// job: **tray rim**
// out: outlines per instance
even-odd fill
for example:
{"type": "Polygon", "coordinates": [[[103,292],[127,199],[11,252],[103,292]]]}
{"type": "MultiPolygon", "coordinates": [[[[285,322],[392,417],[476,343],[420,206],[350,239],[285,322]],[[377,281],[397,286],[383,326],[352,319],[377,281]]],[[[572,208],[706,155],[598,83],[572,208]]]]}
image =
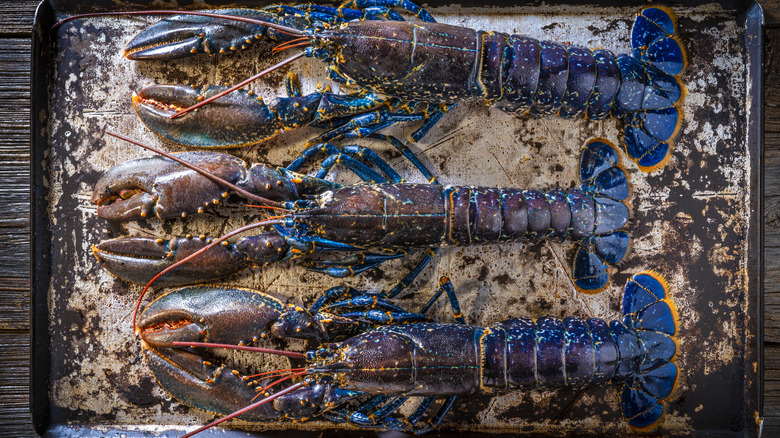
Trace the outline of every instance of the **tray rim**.
{"type": "MultiPolygon", "coordinates": [[[[48,85],[49,73],[42,49],[46,47],[47,30],[53,23],[56,5],[64,3],[80,3],[79,0],[42,0],[36,9],[32,30],[31,61],[31,181],[30,238],[32,251],[30,255],[31,301],[31,342],[30,410],[33,424],[38,435],[55,436],[106,436],[113,432],[131,436],[148,436],[144,429],[123,429],[109,425],[93,430],[84,425],[50,424],[49,381],[50,357],[49,349],[48,293],[51,276],[50,258],[51,248],[51,235],[47,213],[46,159],[49,145],[42,134],[46,125],[38,114],[48,108],[48,85]]],[[[758,0],[723,0],[720,2],[740,11],[736,22],[745,25],[744,49],[750,65],[746,95],[760,97],[751,99],[747,109],[745,142],[750,153],[750,183],[757,189],[750,192],[748,204],[754,216],[748,223],[747,271],[751,276],[747,288],[750,299],[746,310],[747,321],[744,358],[745,397],[744,428],[724,434],[730,436],[761,436],[763,424],[763,392],[764,364],[763,360],[764,262],[764,159],[764,122],[763,113],[764,91],[764,13],[758,0]],[[752,358],[757,365],[755,374],[747,373],[752,358]],[[758,417],[751,421],[751,412],[755,412],[758,417]]],[[[219,433],[221,437],[246,436],[249,432],[253,436],[318,436],[329,430],[311,431],[251,432],[239,430],[220,429],[206,431],[204,435],[219,433]]],[[[625,6],[645,2],[630,0],[554,0],[554,3],[573,5],[599,3],[606,6],[625,6]]],[[[185,429],[180,426],[173,426],[161,436],[176,436],[185,429]]],[[[706,0],[694,0],[689,2],[673,2],[688,7],[711,3],[706,0]]],[[[453,4],[442,0],[425,1],[426,6],[445,6],[453,4]]],[[[116,4],[111,0],[103,0],[96,6],[89,2],[83,9],[100,8],[102,4],[116,4]]],[[[462,0],[458,4],[464,7],[483,4],[477,0],[462,0]]],[[[495,0],[495,7],[519,6],[514,2],[495,0]]],[[[368,434],[374,436],[375,432],[359,430],[348,432],[353,436],[368,434]]],[[[521,6],[531,6],[547,3],[541,0],[530,0],[521,6]]],[[[508,433],[491,434],[485,432],[477,435],[493,437],[513,435],[508,433]]],[[[694,431],[694,435],[711,435],[713,431],[694,431]]],[[[151,4],[153,0],[140,0],[138,4],[151,4]]],[[[229,3],[252,3],[251,0],[240,0],[229,3]]],[[[197,9],[192,6],[181,9],[197,9]]]]}

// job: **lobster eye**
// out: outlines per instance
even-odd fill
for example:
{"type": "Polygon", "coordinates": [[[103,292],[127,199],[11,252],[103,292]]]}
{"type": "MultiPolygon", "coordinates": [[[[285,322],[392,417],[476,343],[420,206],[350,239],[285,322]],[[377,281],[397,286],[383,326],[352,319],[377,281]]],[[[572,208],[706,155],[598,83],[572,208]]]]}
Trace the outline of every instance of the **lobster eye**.
{"type": "Polygon", "coordinates": [[[236,244],[237,250],[246,256],[249,261],[261,266],[269,264],[277,261],[284,257],[288,252],[288,245],[284,237],[275,231],[271,231],[255,236],[246,236],[239,239],[236,244]]]}

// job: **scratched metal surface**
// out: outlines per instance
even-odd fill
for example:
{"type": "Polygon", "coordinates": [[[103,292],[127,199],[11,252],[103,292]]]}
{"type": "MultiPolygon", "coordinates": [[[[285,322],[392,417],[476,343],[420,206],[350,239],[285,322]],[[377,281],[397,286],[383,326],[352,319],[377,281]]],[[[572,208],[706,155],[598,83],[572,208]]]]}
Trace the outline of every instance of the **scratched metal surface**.
{"type": "MultiPolygon", "coordinates": [[[[484,326],[511,317],[570,316],[618,319],[621,287],[632,274],[651,268],[668,279],[680,318],[678,363],[682,378],[660,429],[661,433],[690,434],[706,431],[755,433],[758,400],[745,400],[745,386],[756,385],[758,365],[751,342],[757,334],[749,311],[757,305],[748,238],[758,220],[750,208],[756,169],[746,141],[750,81],[743,26],[734,19],[738,14],[714,4],[692,8],[674,8],[690,63],[682,78],[689,92],[682,108],[685,120],[668,167],[649,176],[623,157],[632,185],[633,218],[628,229],[633,239],[632,254],[616,271],[608,290],[594,296],[577,292],[569,279],[575,244],[556,242],[444,249],[398,302],[412,310],[426,302],[442,274],[453,280],[467,322],[484,326]]],[[[158,432],[203,424],[213,416],[180,405],[160,388],[146,368],[131,328],[131,312],[141,288],[121,283],[99,267],[89,246],[120,232],[145,235],[218,234],[244,224],[253,215],[238,205],[186,221],[150,221],[109,228],[89,201],[93,185],[105,170],[126,159],[149,154],[104,134],[107,129],[170,150],[181,150],[153,136],[133,113],[130,93],[150,83],[233,83],[275,62],[256,50],[215,58],[203,56],[175,63],[131,62],[120,56],[123,46],[154,18],[89,18],[65,25],[54,34],[43,64],[53,72],[48,86],[49,105],[38,112],[49,147],[40,168],[45,172],[51,240],[51,279],[47,297],[50,338],[49,396],[51,421],[60,433],[84,426],[113,435],[117,430],[158,432]]],[[[577,163],[582,145],[591,137],[602,137],[619,145],[619,124],[614,120],[599,121],[519,118],[477,105],[461,105],[450,113],[419,143],[411,146],[443,183],[530,188],[572,187],[577,184],[577,163]]],[[[618,384],[577,390],[526,390],[497,395],[472,395],[460,398],[442,426],[443,430],[561,434],[629,433],[620,415],[618,384]]],[[[629,50],[629,30],[637,7],[543,6],[480,10],[454,7],[430,9],[438,21],[515,33],[592,47],[605,47],[619,53],[629,50]]],[[[265,291],[291,303],[310,304],[322,290],[343,282],[310,273],[293,262],[252,270],[224,281],[265,291]]],[[[261,145],[231,152],[247,160],[287,165],[315,129],[286,133],[261,145]]],[[[390,288],[417,259],[411,257],[344,282],[359,289],[376,290],[390,288]]],[[[321,429],[336,427],[326,422],[252,424],[234,421],[230,427],[252,430],[321,429]]],[[[294,66],[308,91],[324,79],[324,65],[305,59],[294,66]]],[[[419,174],[379,142],[369,142],[411,181],[423,181],[419,174]]],[[[250,87],[263,96],[281,95],[284,70],[250,87]]],[[[80,4],[56,3],[59,17],[80,11],[80,4]]],[[[442,302],[433,309],[436,319],[450,321],[450,309],[442,302]]],[[[415,126],[401,126],[391,132],[404,139],[415,126]]],[[[134,4],[118,2],[115,9],[130,10],[134,4]]]]}

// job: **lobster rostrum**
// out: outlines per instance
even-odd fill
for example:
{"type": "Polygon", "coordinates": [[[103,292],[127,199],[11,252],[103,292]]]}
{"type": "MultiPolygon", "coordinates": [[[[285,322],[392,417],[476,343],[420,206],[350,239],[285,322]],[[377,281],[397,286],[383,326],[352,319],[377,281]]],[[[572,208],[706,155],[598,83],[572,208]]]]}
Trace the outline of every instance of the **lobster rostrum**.
{"type": "MultiPolygon", "coordinates": [[[[651,271],[634,275],[624,287],[621,320],[541,317],[537,319],[516,318],[498,322],[488,327],[418,321],[374,327],[339,342],[325,344],[302,355],[306,362],[303,367],[286,370],[278,385],[268,385],[259,377],[243,377],[240,372],[206,362],[198,354],[205,331],[209,339],[249,340],[257,335],[243,325],[221,323],[220,328],[231,326],[227,333],[195,323],[166,322],[166,314],[179,315],[179,298],[170,301],[165,294],[143,312],[139,326],[147,363],[160,384],[182,403],[224,415],[249,405],[257,407],[242,414],[241,418],[252,421],[310,418],[314,416],[361,426],[424,433],[437,426],[452,405],[455,396],[477,392],[502,392],[517,389],[580,387],[595,384],[622,382],[621,414],[632,428],[643,429],[656,426],[663,415],[667,398],[673,393],[678,371],[674,359],[677,348],[675,338],[677,319],[665,280],[651,271]],[[409,397],[422,397],[413,413],[402,419],[395,412],[409,397]],[[362,396],[370,397],[355,408],[345,407],[346,402],[362,396]],[[436,413],[428,413],[436,399],[445,399],[436,413]],[[259,394],[270,394],[265,400],[252,403],[259,394]],[[164,336],[158,335],[160,326],[169,327],[164,336]],[[242,335],[232,332],[240,326],[242,335]]],[[[196,293],[206,295],[215,303],[224,303],[221,289],[201,289],[196,293]]],[[[199,306],[198,312],[221,317],[221,313],[199,306]]],[[[449,293],[452,304],[458,305],[454,293],[449,293]]],[[[442,279],[442,288],[451,288],[448,281],[442,279]]]]}
{"type": "MultiPolygon", "coordinates": [[[[482,101],[513,113],[526,113],[538,117],[556,114],[566,118],[584,115],[597,120],[610,116],[624,119],[624,142],[627,153],[643,170],[650,171],[664,166],[669,159],[672,142],[680,126],[679,106],[685,92],[678,78],[685,65],[685,53],[675,34],[675,20],[669,10],[651,6],[638,13],[632,29],[630,54],[615,55],[607,50],[594,50],[505,33],[481,31],[435,22],[419,12],[422,22],[362,20],[345,19],[341,23],[313,21],[310,26],[300,30],[296,46],[307,45],[300,54],[326,61],[332,79],[406,101],[441,103],[482,101]]],[[[176,57],[181,53],[178,35],[181,30],[173,21],[164,21],[147,29],[128,45],[127,54],[130,59],[160,59],[169,44],[176,57]]],[[[187,144],[186,136],[170,132],[169,120],[172,112],[162,112],[136,105],[139,115],[156,133],[179,143],[187,144]]],[[[423,111],[428,122],[412,136],[417,141],[441,116],[447,107],[423,111]]],[[[360,9],[378,6],[394,6],[397,1],[349,1],[341,7],[360,9]]],[[[192,104],[192,100],[179,102],[171,91],[165,103],[179,109],[192,104]]],[[[389,120],[376,116],[373,130],[386,126],[389,120]]],[[[192,54],[203,51],[199,43],[190,45],[192,54]]]]}
{"type": "MultiPolygon", "coordinates": [[[[353,276],[388,260],[405,256],[412,248],[436,248],[449,245],[465,246],[512,241],[533,241],[554,237],[581,241],[573,262],[572,275],[577,288],[595,293],[608,283],[608,265],[620,262],[628,250],[629,236],[620,230],[629,220],[629,210],[625,202],[630,190],[615,148],[597,139],[585,145],[580,162],[581,185],[570,189],[534,190],[405,183],[389,165],[368,149],[352,146],[340,150],[330,144],[313,146],[286,168],[258,165],[248,168],[244,161],[228,155],[209,152],[189,152],[176,155],[252,192],[276,201],[288,213],[257,225],[273,225],[273,230],[239,238],[235,244],[223,242],[193,264],[178,266],[162,279],[161,285],[196,283],[232,274],[251,266],[304,257],[306,268],[338,277],[353,276]],[[322,179],[338,160],[364,180],[366,184],[344,186],[322,179]],[[300,165],[321,149],[331,154],[316,177],[310,177],[296,173],[300,165]],[[314,260],[311,256],[334,251],[359,253],[339,260],[314,260]],[[384,176],[353,158],[361,156],[384,172],[384,176]]],[[[92,199],[98,206],[98,214],[108,220],[136,220],[153,215],[165,219],[202,211],[229,194],[224,187],[201,174],[167,158],[158,156],[127,161],[108,171],[96,185],[92,199]]],[[[92,250],[105,268],[121,278],[144,285],[161,270],[215,243],[204,237],[167,240],[141,237],[112,239],[96,245],[92,250]]],[[[402,150],[432,182],[430,172],[397,140],[385,137],[402,150]]],[[[405,281],[407,285],[434,254],[430,251],[405,281]]]]}

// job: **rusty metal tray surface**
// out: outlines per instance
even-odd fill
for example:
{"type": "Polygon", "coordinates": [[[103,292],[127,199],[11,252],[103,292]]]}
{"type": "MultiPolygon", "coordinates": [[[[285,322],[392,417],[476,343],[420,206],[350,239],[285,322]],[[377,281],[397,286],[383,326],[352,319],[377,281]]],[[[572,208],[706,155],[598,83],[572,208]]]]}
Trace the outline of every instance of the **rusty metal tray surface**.
{"type": "MultiPolygon", "coordinates": [[[[682,107],[685,120],[668,167],[648,176],[624,158],[632,186],[633,219],[628,230],[634,240],[632,254],[617,270],[607,291],[591,296],[577,292],[568,278],[574,244],[557,242],[444,249],[398,302],[412,310],[427,300],[441,275],[450,276],[468,322],[483,325],[512,317],[568,316],[618,318],[621,287],[633,273],[653,268],[667,278],[680,316],[678,363],[682,377],[662,425],[653,435],[757,436],[761,420],[761,344],[762,12],[754,2],[672,4],[690,63],[681,78],[689,91],[682,107]]],[[[174,436],[211,420],[212,416],[183,406],[166,394],[147,370],[131,328],[131,313],[140,288],[123,284],[100,269],[89,247],[110,234],[89,200],[92,188],[102,172],[122,160],[149,154],[105,135],[107,129],[174,150],[147,130],[132,111],[130,93],[149,83],[233,83],[275,62],[254,51],[217,58],[202,57],[175,63],[134,63],[121,57],[121,49],[132,36],[157,18],[105,17],[74,21],[41,40],[54,20],[82,12],[134,10],[159,6],[157,2],[49,1],[38,7],[33,51],[33,221],[34,335],[32,409],[37,432],[53,436],[174,436]]],[[[579,151],[590,137],[602,137],[619,145],[619,126],[615,120],[600,121],[518,118],[477,105],[459,105],[420,143],[411,146],[444,183],[539,188],[576,185],[579,151]]],[[[555,391],[534,390],[460,397],[438,434],[620,435],[632,434],[620,416],[619,385],[555,391]]],[[[630,1],[533,2],[520,6],[497,2],[493,6],[429,4],[430,12],[441,21],[627,52],[631,22],[642,4],[630,1]]],[[[292,262],[239,274],[225,282],[253,287],[297,304],[310,304],[319,292],[341,281],[312,274],[292,262]]],[[[150,221],[126,226],[126,230],[145,234],[216,233],[238,227],[247,217],[246,210],[238,208],[187,223],[150,221]]],[[[308,128],[234,153],[248,160],[287,164],[316,131],[308,128]]],[[[253,424],[234,421],[231,427],[269,436],[297,434],[338,434],[337,427],[327,422],[253,424]]],[[[346,283],[357,288],[377,290],[389,287],[414,260],[392,263],[346,283]]],[[[304,59],[294,65],[309,89],[325,78],[322,64],[304,59]]],[[[412,181],[424,181],[406,162],[378,142],[368,142],[412,181]]],[[[264,96],[281,95],[282,71],[251,87],[264,96]]],[[[180,2],[190,9],[225,6],[220,2],[180,2]]],[[[443,303],[434,309],[435,318],[448,321],[452,314],[443,303]]],[[[413,126],[398,126],[391,132],[406,139],[413,126]]]]}

